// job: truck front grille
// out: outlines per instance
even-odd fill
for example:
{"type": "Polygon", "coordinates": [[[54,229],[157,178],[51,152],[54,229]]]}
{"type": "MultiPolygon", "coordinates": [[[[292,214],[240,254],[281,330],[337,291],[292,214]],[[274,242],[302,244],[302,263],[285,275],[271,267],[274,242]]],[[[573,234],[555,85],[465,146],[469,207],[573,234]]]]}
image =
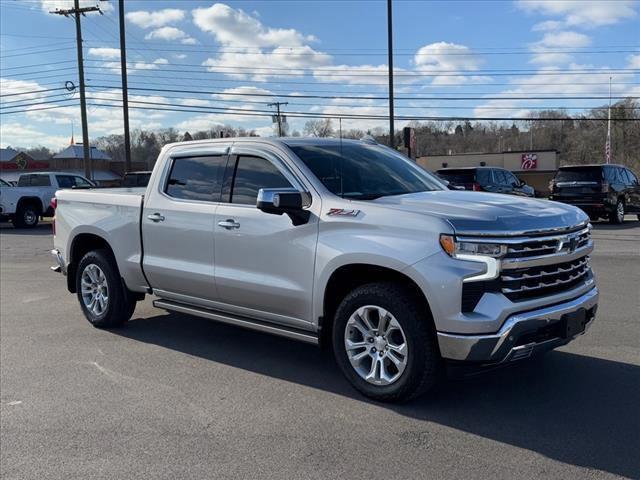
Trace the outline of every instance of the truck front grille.
{"type": "Polygon", "coordinates": [[[561,233],[535,234],[519,237],[460,237],[460,240],[477,241],[506,245],[504,256],[500,260],[500,275],[497,279],[483,282],[468,282],[463,286],[462,311],[473,311],[483,295],[490,292],[500,292],[510,300],[515,302],[550,296],[572,289],[592,280],[593,276],[589,262],[589,255],[594,248],[590,233],[590,225],[580,225],[561,233]]]}
{"type": "Polygon", "coordinates": [[[501,292],[512,301],[517,301],[555,294],[572,288],[587,280],[591,277],[591,271],[589,263],[589,257],[587,256],[575,260],[557,264],[503,271],[501,278],[501,292]]]}

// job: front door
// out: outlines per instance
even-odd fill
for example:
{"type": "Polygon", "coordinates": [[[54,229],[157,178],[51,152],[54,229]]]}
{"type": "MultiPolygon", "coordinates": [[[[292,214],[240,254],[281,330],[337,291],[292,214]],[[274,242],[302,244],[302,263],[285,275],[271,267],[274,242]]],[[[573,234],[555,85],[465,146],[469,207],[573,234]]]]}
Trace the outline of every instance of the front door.
{"type": "Polygon", "coordinates": [[[220,195],[223,175],[227,160],[226,147],[212,152],[206,152],[170,158],[161,179],[151,185],[142,215],[143,259],[144,271],[155,293],[162,297],[197,304],[217,299],[214,278],[214,221],[220,195]]]}
{"type": "Polygon", "coordinates": [[[215,224],[215,274],[217,290],[223,309],[237,314],[269,320],[278,323],[301,328],[310,328],[315,254],[318,232],[318,217],[312,214],[308,223],[295,227],[287,215],[275,215],[262,212],[256,208],[256,199],[260,188],[295,188],[301,191],[306,190],[301,182],[278,156],[268,151],[234,147],[230,159],[221,202],[217,210],[215,224]]]}

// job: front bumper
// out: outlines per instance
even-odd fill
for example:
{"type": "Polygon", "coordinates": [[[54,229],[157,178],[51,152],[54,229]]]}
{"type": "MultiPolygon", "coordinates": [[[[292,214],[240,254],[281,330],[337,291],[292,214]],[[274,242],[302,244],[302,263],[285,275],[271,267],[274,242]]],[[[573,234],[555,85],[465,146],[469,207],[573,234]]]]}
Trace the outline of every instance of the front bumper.
{"type": "Polygon", "coordinates": [[[508,317],[498,332],[484,335],[463,335],[441,332],[437,333],[439,346],[442,357],[447,360],[484,364],[495,364],[527,358],[537,351],[552,349],[568,343],[587,330],[595,318],[599,293],[595,286],[593,289],[572,300],[550,306],[512,315],[508,317]],[[573,336],[563,335],[561,325],[564,315],[578,311],[583,308],[586,312],[584,330],[573,336]]]}

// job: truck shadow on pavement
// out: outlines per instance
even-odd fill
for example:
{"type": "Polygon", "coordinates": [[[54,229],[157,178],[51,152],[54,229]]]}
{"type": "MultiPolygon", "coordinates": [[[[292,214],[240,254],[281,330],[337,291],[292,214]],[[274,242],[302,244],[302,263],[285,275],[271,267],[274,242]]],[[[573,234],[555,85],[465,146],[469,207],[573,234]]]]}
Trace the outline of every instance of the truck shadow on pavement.
{"type": "MultiPolygon", "coordinates": [[[[516,367],[496,370],[465,379],[447,380],[438,392],[404,405],[378,404],[400,414],[417,419],[416,427],[420,428],[422,422],[433,422],[531,451],[567,464],[600,470],[632,478],[640,477],[640,366],[557,351],[538,359],[522,362],[516,367]]],[[[342,377],[330,354],[319,349],[285,339],[212,322],[202,319],[173,313],[145,319],[132,320],[127,327],[113,332],[126,337],[261,374],[312,387],[366,402],[370,402],[352,389],[342,377]]],[[[425,437],[432,435],[427,425],[423,425],[425,437]]]]}
{"type": "Polygon", "coordinates": [[[30,228],[16,228],[10,223],[2,222],[4,223],[0,223],[0,231],[2,235],[10,235],[33,236],[51,236],[53,235],[51,223],[39,223],[36,227],[30,228]]]}

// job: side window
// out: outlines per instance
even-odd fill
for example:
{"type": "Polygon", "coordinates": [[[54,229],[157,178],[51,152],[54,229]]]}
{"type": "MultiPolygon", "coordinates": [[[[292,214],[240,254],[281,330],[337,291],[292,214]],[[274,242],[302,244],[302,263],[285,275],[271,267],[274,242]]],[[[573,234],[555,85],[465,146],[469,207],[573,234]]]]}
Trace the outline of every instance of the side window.
{"type": "Polygon", "coordinates": [[[219,201],[222,174],[226,164],[226,156],[217,156],[186,157],[174,159],[167,183],[165,191],[169,196],[180,199],[215,202],[219,201]]]}
{"type": "Polygon", "coordinates": [[[616,181],[615,169],[612,167],[604,167],[604,176],[606,181],[610,183],[615,183],[616,181]]]}
{"type": "Polygon", "coordinates": [[[56,180],[58,184],[59,188],[67,189],[68,188],[73,188],[75,185],[74,178],[73,176],[65,175],[56,175],[56,180]]]}
{"type": "Polygon", "coordinates": [[[513,186],[519,186],[520,182],[519,180],[513,173],[509,172],[505,172],[506,178],[507,176],[508,183],[512,185],[513,186]]]}
{"type": "Polygon", "coordinates": [[[476,178],[477,182],[481,185],[488,185],[492,183],[491,176],[491,170],[489,169],[478,169],[476,172],[476,178]]]}
{"type": "Polygon", "coordinates": [[[74,176],[73,178],[74,184],[75,186],[80,187],[87,188],[85,187],[90,187],[91,185],[87,180],[82,177],[78,176],[74,176]]]}
{"type": "Polygon", "coordinates": [[[495,179],[495,183],[500,185],[504,185],[508,184],[507,180],[505,176],[505,172],[501,170],[496,169],[492,171],[495,179]]]}
{"type": "Polygon", "coordinates": [[[31,184],[31,179],[34,175],[21,175],[19,178],[18,182],[18,186],[21,187],[30,186],[31,184]]]}
{"type": "Polygon", "coordinates": [[[231,203],[242,204],[255,205],[259,189],[264,188],[289,188],[293,186],[290,183],[278,169],[269,161],[260,157],[246,156],[240,156],[237,161],[230,201],[231,203]]]}
{"type": "Polygon", "coordinates": [[[30,184],[32,186],[42,187],[46,187],[51,186],[51,182],[50,177],[49,175],[32,175],[31,181],[30,184]]]}
{"type": "Polygon", "coordinates": [[[635,174],[630,170],[626,170],[627,176],[629,177],[629,181],[631,185],[635,185],[638,184],[638,180],[635,174]]]}

